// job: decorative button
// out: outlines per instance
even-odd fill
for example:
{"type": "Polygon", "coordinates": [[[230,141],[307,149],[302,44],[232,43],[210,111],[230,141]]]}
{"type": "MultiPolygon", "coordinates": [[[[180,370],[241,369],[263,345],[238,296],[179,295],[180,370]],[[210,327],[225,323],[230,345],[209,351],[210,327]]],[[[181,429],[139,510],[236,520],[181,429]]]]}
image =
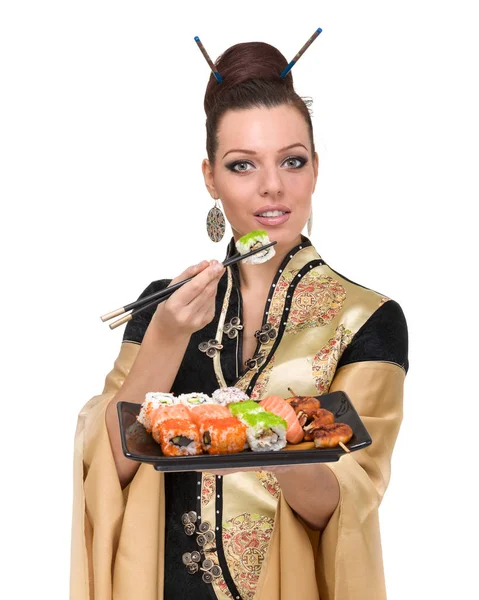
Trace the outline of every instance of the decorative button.
{"type": "Polygon", "coordinates": [[[191,511],[187,513],[191,523],[196,523],[197,519],[197,514],[195,511],[191,511]]]}
{"type": "Polygon", "coordinates": [[[191,553],[189,552],[187,552],[182,555],[182,562],[186,565],[190,564],[192,561],[191,553]]]}
{"type": "Polygon", "coordinates": [[[190,523],[190,518],[188,513],[184,513],[181,518],[182,524],[184,525],[188,525],[186,524],[190,523]]]}
{"type": "Polygon", "coordinates": [[[216,355],[217,351],[223,349],[223,345],[219,343],[216,339],[212,339],[204,342],[201,342],[198,346],[199,350],[205,353],[208,357],[212,358],[216,355]]]}
{"type": "Polygon", "coordinates": [[[205,521],[201,523],[198,528],[201,533],[203,533],[207,532],[210,528],[210,523],[207,521],[205,521]]]}
{"type": "Polygon", "coordinates": [[[212,582],[214,578],[212,574],[208,571],[205,571],[202,576],[202,580],[206,583],[212,583],[212,582]]]}
{"type": "Polygon", "coordinates": [[[210,559],[205,559],[202,564],[202,568],[206,570],[210,570],[214,565],[214,562],[210,559]]]}
{"type": "Polygon", "coordinates": [[[194,574],[199,571],[199,567],[198,563],[194,562],[190,562],[186,567],[187,570],[189,574],[194,574]]]}
{"type": "Polygon", "coordinates": [[[277,331],[271,324],[267,323],[262,326],[261,330],[257,330],[254,335],[258,338],[261,344],[265,344],[277,337],[277,331]]]}
{"type": "Polygon", "coordinates": [[[196,541],[197,541],[197,544],[202,547],[206,545],[207,541],[206,536],[202,534],[199,534],[196,541]]]}
{"type": "Polygon", "coordinates": [[[243,329],[243,325],[240,324],[240,317],[233,317],[229,322],[224,325],[224,333],[227,334],[230,339],[236,338],[239,330],[243,329]]]}
{"type": "Polygon", "coordinates": [[[195,550],[191,554],[191,561],[198,563],[200,562],[201,558],[201,553],[195,550]]]}
{"type": "Polygon", "coordinates": [[[207,543],[211,543],[215,538],[215,534],[212,530],[208,530],[204,535],[205,539],[206,539],[207,543]]]}
{"type": "Polygon", "coordinates": [[[195,531],[195,525],[193,523],[189,523],[184,526],[185,533],[189,536],[190,536],[194,535],[195,531]]]}
{"type": "Polygon", "coordinates": [[[213,576],[214,577],[218,577],[222,574],[222,570],[220,566],[216,565],[214,565],[211,569],[211,571],[210,571],[213,576]]]}
{"type": "Polygon", "coordinates": [[[266,352],[262,351],[257,355],[253,356],[253,358],[248,359],[245,361],[245,365],[250,369],[258,369],[264,362],[266,358],[266,352]]]}

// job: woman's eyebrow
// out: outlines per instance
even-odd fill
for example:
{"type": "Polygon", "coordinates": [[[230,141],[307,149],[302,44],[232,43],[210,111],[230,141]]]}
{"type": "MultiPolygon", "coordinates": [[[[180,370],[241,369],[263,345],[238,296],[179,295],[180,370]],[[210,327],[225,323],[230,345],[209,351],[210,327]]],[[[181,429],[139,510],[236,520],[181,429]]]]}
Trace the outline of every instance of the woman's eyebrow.
{"type": "MultiPolygon", "coordinates": [[[[251,150],[245,149],[232,149],[225,153],[223,157],[224,159],[227,154],[228,154],[232,152],[239,152],[254,155],[258,153],[256,152],[251,150]]],[[[283,151],[294,147],[301,146],[307,150],[306,146],[303,145],[305,144],[299,143],[294,143],[290,145],[289,145],[278,150],[278,154],[279,153],[283,151]]]]}

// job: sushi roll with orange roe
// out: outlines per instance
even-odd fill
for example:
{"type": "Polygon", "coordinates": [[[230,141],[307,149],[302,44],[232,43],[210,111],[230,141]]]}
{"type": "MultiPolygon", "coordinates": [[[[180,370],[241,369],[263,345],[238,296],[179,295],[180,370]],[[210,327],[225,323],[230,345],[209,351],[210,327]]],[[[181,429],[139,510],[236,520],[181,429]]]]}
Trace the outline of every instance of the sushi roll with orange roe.
{"type": "Polygon", "coordinates": [[[227,454],[240,452],[245,448],[246,440],[246,426],[237,419],[233,417],[222,419],[205,419],[200,424],[200,435],[204,449],[210,454],[227,454]]]}
{"type": "Polygon", "coordinates": [[[165,456],[179,456],[196,455],[202,453],[202,447],[198,427],[190,421],[178,419],[170,419],[162,422],[158,428],[153,430],[153,437],[160,443],[162,451],[165,456]]]}
{"type": "Polygon", "coordinates": [[[209,403],[211,404],[205,404],[193,407],[189,409],[190,419],[197,424],[202,420],[209,418],[214,418],[218,419],[225,418],[230,418],[231,414],[227,407],[216,404],[209,403]]]}
{"type": "Polygon", "coordinates": [[[191,421],[190,415],[188,409],[183,405],[178,404],[170,406],[160,406],[150,415],[151,429],[152,435],[155,440],[159,442],[159,428],[164,421],[174,419],[179,419],[187,421],[191,421]]]}
{"type": "Polygon", "coordinates": [[[146,429],[149,433],[151,430],[151,417],[154,411],[161,406],[175,405],[178,401],[178,400],[173,394],[157,392],[149,392],[145,395],[145,399],[141,406],[140,412],[137,419],[146,429]]]}

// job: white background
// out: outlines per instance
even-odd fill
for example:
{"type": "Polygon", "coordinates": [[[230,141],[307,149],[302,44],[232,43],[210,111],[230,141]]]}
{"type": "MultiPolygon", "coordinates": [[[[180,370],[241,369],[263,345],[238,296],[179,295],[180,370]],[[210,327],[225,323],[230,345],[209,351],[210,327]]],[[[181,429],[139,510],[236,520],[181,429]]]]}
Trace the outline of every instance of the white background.
{"type": "Polygon", "coordinates": [[[172,277],[202,258],[222,258],[231,232],[215,246],[205,232],[206,213],[213,204],[203,182],[200,164],[206,155],[203,98],[210,70],[192,38],[198,34],[214,61],[230,44],[262,40],[277,46],[289,61],[319,25],[324,31],[292,70],[297,92],[313,98],[315,137],[320,160],[312,239],[319,253],[335,270],[398,301],[408,317],[411,368],[406,379],[405,416],[393,457],[392,479],[380,511],[388,599],[458,598],[477,590],[477,510],[471,489],[477,474],[478,411],[477,406],[477,233],[473,215],[478,199],[477,27],[466,3],[421,0],[317,2],[214,2],[178,3],[107,1],[2,1],[0,11],[0,168],[2,291],[2,522],[1,544],[9,559],[1,585],[3,598],[67,598],[72,494],[72,453],[77,414],[90,397],[99,393],[119,349],[123,328],[111,332],[98,315],[135,298],[152,279],[172,277]]]}

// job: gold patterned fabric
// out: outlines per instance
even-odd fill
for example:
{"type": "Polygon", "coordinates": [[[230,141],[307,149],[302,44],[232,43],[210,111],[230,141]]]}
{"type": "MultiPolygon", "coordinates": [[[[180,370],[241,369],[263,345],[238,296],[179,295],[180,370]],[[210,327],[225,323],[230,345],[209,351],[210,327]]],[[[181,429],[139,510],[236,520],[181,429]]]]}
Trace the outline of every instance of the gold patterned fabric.
{"type": "MultiPolygon", "coordinates": [[[[336,463],[326,463],[338,480],[341,500],[323,532],[312,531],[289,506],[273,474],[266,471],[234,473],[221,479],[203,472],[197,506],[202,519],[214,524],[217,535],[221,537],[220,551],[211,551],[212,561],[225,560],[226,573],[211,584],[217,597],[268,600],[381,600],[386,599],[377,510],[389,482],[391,456],[402,418],[403,385],[407,369],[407,331],[400,306],[388,297],[348,280],[325,264],[308,239],[289,251],[273,280],[265,307],[263,325],[270,324],[278,335],[262,344],[258,338],[254,368],[244,368],[238,361],[242,330],[231,339],[222,331],[233,316],[241,316],[240,305],[232,305],[240,293],[237,272],[229,266],[218,296],[217,314],[207,334],[225,347],[210,359],[197,350],[202,331],[192,340],[191,353],[198,351],[193,360],[201,361],[203,375],[209,368],[214,386],[235,385],[257,400],[269,395],[289,396],[288,386],[299,395],[319,395],[340,389],[347,392],[373,439],[371,447],[344,456],[336,463]],[[227,584],[229,576],[236,590],[227,584]]],[[[102,393],[89,401],[80,413],[75,441],[75,480],[72,543],[71,596],[72,600],[131,600],[162,600],[165,563],[165,531],[164,476],[143,463],[129,486],[122,491],[118,482],[105,423],[105,408],[125,379],[138,352],[140,339],[133,339],[125,340],[102,393]]]]}

